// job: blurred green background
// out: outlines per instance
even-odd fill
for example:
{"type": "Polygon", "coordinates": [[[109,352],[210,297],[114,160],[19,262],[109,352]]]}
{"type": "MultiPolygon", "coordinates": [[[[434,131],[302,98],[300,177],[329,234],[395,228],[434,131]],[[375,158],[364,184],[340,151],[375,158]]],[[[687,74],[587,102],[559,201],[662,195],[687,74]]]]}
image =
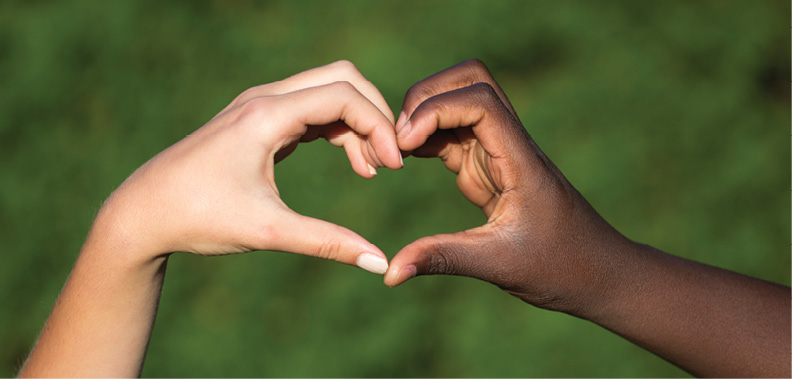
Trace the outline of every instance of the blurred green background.
{"type": "MultiPolygon", "coordinates": [[[[790,2],[784,1],[606,1],[408,1],[265,1],[5,1],[0,4],[0,242],[0,376],[16,375],[68,274],[101,201],[139,165],[206,122],[244,89],[340,59],[350,59],[380,89],[397,115],[404,92],[416,81],[467,58],[480,58],[489,66],[538,144],[603,216],[629,237],[682,256],[787,285],[790,281],[790,139],[790,2]]],[[[160,309],[144,369],[143,376],[442,376],[687,377],[683,371],[594,325],[568,316],[533,308],[485,283],[466,278],[422,277],[394,290],[384,286],[379,277],[345,265],[281,253],[259,252],[211,258],[178,254],[171,257],[160,309]]],[[[480,225],[485,218],[457,192],[453,177],[438,161],[410,158],[401,172],[382,170],[376,180],[362,180],[351,171],[343,151],[321,141],[305,145],[275,169],[283,199],[297,211],[350,227],[391,255],[418,237],[480,225]]]]}

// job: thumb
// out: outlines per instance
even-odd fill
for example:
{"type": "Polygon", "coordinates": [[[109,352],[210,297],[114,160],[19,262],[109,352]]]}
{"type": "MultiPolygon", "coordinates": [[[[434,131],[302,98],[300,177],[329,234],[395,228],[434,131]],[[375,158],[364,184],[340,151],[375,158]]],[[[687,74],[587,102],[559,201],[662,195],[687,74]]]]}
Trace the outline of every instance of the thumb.
{"type": "Polygon", "coordinates": [[[281,217],[277,217],[277,222],[269,242],[269,250],[274,250],[311,256],[327,259],[359,267],[376,274],[384,274],[388,267],[387,258],[381,250],[353,231],[335,224],[314,218],[301,215],[288,209],[281,217]]]}
{"type": "Polygon", "coordinates": [[[486,262],[481,261],[486,253],[482,245],[482,240],[475,229],[452,234],[442,234],[425,237],[417,240],[403,248],[393,257],[383,280],[387,286],[392,287],[399,285],[417,275],[456,275],[478,277],[482,265],[486,262]]]}

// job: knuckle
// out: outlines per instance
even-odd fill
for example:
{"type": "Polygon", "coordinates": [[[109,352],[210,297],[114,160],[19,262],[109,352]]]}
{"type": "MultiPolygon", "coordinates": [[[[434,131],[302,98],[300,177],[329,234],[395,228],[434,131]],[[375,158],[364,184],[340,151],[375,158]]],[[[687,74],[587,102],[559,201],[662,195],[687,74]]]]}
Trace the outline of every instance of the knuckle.
{"type": "Polygon", "coordinates": [[[417,86],[421,83],[417,83],[409,88],[406,92],[405,95],[402,108],[405,109],[411,102],[415,101],[416,93],[418,90],[417,86]]]}
{"type": "Polygon", "coordinates": [[[456,257],[457,255],[453,246],[451,245],[439,243],[430,239],[425,243],[427,244],[425,252],[427,255],[425,259],[426,270],[428,274],[452,275],[458,273],[458,263],[456,257]]]}
{"type": "Polygon", "coordinates": [[[474,85],[480,83],[494,83],[494,79],[486,65],[480,59],[471,59],[462,63],[462,67],[464,68],[464,73],[461,75],[466,79],[462,80],[469,85],[474,85]]]}
{"type": "Polygon", "coordinates": [[[430,257],[428,264],[428,269],[429,273],[434,274],[448,274],[452,273],[448,258],[444,253],[437,251],[430,257]]]}
{"type": "Polygon", "coordinates": [[[415,84],[409,88],[405,95],[403,103],[403,109],[407,109],[411,105],[416,106],[435,95],[435,90],[425,79],[415,84]]]}
{"type": "Polygon", "coordinates": [[[316,252],[316,256],[320,258],[337,261],[340,255],[342,248],[342,243],[336,240],[324,240],[319,246],[316,252]]]}
{"type": "Polygon", "coordinates": [[[419,81],[411,86],[406,92],[405,97],[407,98],[411,98],[416,97],[419,93],[424,91],[424,88],[423,90],[424,85],[423,81],[419,81]]]}
{"type": "Polygon", "coordinates": [[[354,86],[353,84],[348,81],[344,81],[343,80],[339,81],[336,81],[330,84],[331,88],[332,88],[337,91],[345,93],[352,93],[357,92],[357,90],[354,86]]]}
{"type": "Polygon", "coordinates": [[[238,119],[241,121],[252,119],[258,119],[271,105],[272,99],[264,97],[255,97],[250,99],[246,100],[239,106],[238,115],[238,119]]]}
{"type": "Polygon", "coordinates": [[[348,60],[340,60],[338,61],[334,62],[330,65],[334,68],[333,69],[343,74],[350,75],[362,75],[358,69],[355,64],[348,60]]]}
{"type": "Polygon", "coordinates": [[[474,82],[487,81],[493,81],[490,71],[484,62],[478,59],[471,59],[463,62],[462,66],[466,68],[468,77],[474,82]]]}
{"type": "Polygon", "coordinates": [[[479,59],[473,58],[474,59],[469,59],[463,62],[462,61],[462,65],[470,70],[475,73],[480,73],[489,74],[489,71],[485,63],[479,59]]]}
{"type": "Polygon", "coordinates": [[[257,87],[251,87],[245,90],[238,95],[233,101],[234,104],[240,104],[245,102],[245,101],[254,97],[256,92],[259,87],[260,86],[255,86],[257,87]]]}
{"type": "Polygon", "coordinates": [[[490,83],[484,82],[479,82],[472,85],[471,84],[471,88],[481,93],[482,97],[483,96],[498,98],[497,93],[490,83]]]}
{"type": "MultiPolygon", "coordinates": [[[[448,102],[440,101],[426,101],[419,106],[419,108],[424,108],[423,112],[430,115],[435,115],[436,119],[440,119],[441,115],[447,114],[451,111],[449,110],[450,105],[448,102]]],[[[419,116],[421,112],[416,111],[419,116]]]]}
{"type": "Polygon", "coordinates": [[[422,102],[415,107],[410,118],[414,125],[421,122],[420,120],[427,119],[429,123],[438,122],[445,115],[449,113],[450,104],[439,99],[430,98],[422,102]]]}
{"type": "Polygon", "coordinates": [[[236,98],[242,99],[251,97],[252,93],[255,92],[258,87],[259,86],[256,86],[248,88],[247,89],[240,93],[238,97],[236,98]]]}
{"type": "Polygon", "coordinates": [[[499,102],[500,98],[495,90],[489,83],[483,82],[479,82],[473,85],[469,88],[474,91],[472,92],[479,102],[485,104],[490,104],[496,101],[499,102]]]}

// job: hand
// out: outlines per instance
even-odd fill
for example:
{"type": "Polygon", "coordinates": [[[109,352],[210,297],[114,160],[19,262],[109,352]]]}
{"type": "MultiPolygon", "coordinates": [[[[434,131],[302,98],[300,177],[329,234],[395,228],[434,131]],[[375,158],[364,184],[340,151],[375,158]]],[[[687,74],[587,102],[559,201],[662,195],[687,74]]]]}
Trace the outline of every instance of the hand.
{"type": "Polygon", "coordinates": [[[251,88],[243,93],[204,126],[150,160],[125,181],[111,196],[101,210],[91,234],[120,240],[123,245],[143,254],[143,260],[177,251],[206,255],[219,255],[257,250],[275,250],[309,255],[357,265],[374,272],[383,273],[387,265],[384,254],[376,247],[352,231],[334,224],[297,214],[288,208],[280,198],[274,178],[274,164],[291,153],[299,143],[322,137],[333,144],[344,148],[355,172],[366,178],[374,177],[377,167],[400,168],[402,164],[393,129],[393,115],[378,90],[360,74],[352,63],[342,61],[301,73],[282,81],[251,88]]]}
{"type": "Polygon", "coordinates": [[[252,88],[243,93],[204,126],[144,164],[113,193],[100,210],[72,271],[40,336],[20,375],[24,377],[124,377],[139,376],[157,309],[168,257],[171,252],[181,251],[207,255],[218,255],[256,250],[277,250],[321,257],[359,266],[372,272],[384,273],[388,263],[380,250],[355,233],[339,226],[294,213],[281,201],[274,179],[274,164],[291,153],[299,143],[322,137],[335,145],[344,147],[354,170],[363,177],[374,177],[376,167],[400,168],[402,164],[393,129],[393,116],[377,89],[363,77],[351,63],[342,61],[301,73],[282,81],[252,88]]]}
{"type": "Polygon", "coordinates": [[[510,103],[483,63],[475,60],[461,63],[415,84],[407,93],[397,127],[399,148],[418,157],[439,157],[448,169],[457,174],[457,185],[466,198],[480,208],[488,219],[485,225],[458,233],[429,236],[418,240],[403,248],[392,260],[384,281],[388,286],[396,286],[416,275],[446,274],[470,276],[490,282],[529,303],[551,309],[568,309],[588,300],[583,292],[590,292],[591,286],[607,287],[609,280],[602,263],[620,247],[631,243],[603,220],[538,147],[525,130],[510,103]]]}
{"type": "Polygon", "coordinates": [[[461,232],[425,237],[406,246],[392,259],[384,280],[388,286],[397,286],[415,275],[440,274],[464,275],[488,281],[532,305],[568,313],[599,324],[695,375],[711,377],[789,377],[790,288],[666,254],[654,248],[629,241],[604,221],[544,154],[526,132],[504,94],[481,61],[467,61],[415,84],[407,93],[397,128],[398,147],[420,157],[439,157],[457,176],[458,187],[469,200],[480,207],[488,219],[486,225],[461,232]]]}

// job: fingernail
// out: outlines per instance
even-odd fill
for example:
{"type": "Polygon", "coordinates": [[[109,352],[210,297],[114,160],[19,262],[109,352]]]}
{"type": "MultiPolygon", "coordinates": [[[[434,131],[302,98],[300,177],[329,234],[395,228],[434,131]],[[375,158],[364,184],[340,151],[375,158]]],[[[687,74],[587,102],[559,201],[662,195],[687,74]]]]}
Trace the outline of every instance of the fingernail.
{"type": "Polygon", "coordinates": [[[377,274],[383,274],[387,271],[388,263],[386,259],[382,257],[369,253],[363,253],[357,258],[356,265],[361,268],[370,272],[377,274]]]}
{"type": "Polygon", "coordinates": [[[396,279],[396,283],[401,283],[400,280],[403,276],[405,279],[405,281],[415,276],[416,276],[417,271],[415,266],[413,265],[409,265],[400,269],[396,279]]]}
{"type": "Polygon", "coordinates": [[[411,120],[407,120],[401,128],[397,132],[397,136],[402,138],[407,136],[409,133],[412,127],[411,120]]]}
{"type": "Polygon", "coordinates": [[[400,151],[399,154],[399,155],[401,167],[404,167],[403,157],[400,151]]]}
{"type": "Polygon", "coordinates": [[[371,175],[375,176],[377,175],[377,171],[376,170],[371,164],[367,163],[368,168],[371,175]]]}
{"type": "Polygon", "coordinates": [[[406,120],[405,121],[406,113],[405,115],[404,111],[401,111],[395,125],[396,131],[400,130],[401,127],[406,120]]]}

